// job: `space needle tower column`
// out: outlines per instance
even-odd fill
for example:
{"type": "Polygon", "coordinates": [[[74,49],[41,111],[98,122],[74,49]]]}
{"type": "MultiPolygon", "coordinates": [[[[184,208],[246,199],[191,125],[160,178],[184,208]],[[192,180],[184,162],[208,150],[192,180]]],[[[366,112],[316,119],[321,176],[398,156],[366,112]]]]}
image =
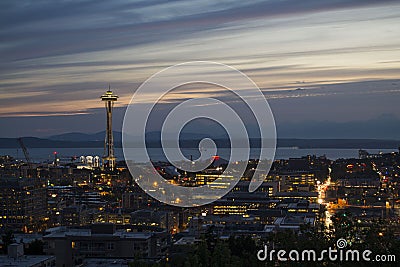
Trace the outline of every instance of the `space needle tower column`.
{"type": "Polygon", "coordinates": [[[110,89],[107,92],[101,96],[102,101],[106,102],[105,103],[107,124],[105,142],[104,146],[103,165],[103,169],[105,170],[109,170],[113,171],[115,168],[116,162],[116,158],[114,154],[113,134],[112,125],[112,113],[114,105],[114,102],[118,100],[118,96],[113,93],[110,89]]]}

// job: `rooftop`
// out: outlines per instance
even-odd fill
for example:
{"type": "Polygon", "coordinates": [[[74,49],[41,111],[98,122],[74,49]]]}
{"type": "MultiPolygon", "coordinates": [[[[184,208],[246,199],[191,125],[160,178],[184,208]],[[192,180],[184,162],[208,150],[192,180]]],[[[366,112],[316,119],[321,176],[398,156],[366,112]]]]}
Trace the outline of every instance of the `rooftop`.
{"type": "Polygon", "coordinates": [[[89,259],[85,259],[83,263],[85,267],[95,267],[100,266],[104,267],[104,266],[123,267],[128,267],[128,261],[125,259],[121,259],[103,258],[87,258],[89,259]]]}
{"type": "Polygon", "coordinates": [[[58,231],[50,233],[44,236],[44,238],[61,238],[70,236],[71,237],[91,237],[100,236],[117,237],[125,239],[147,239],[151,237],[153,233],[147,232],[128,232],[123,230],[119,230],[111,234],[112,233],[92,233],[92,229],[68,229],[66,230],[58,231]]]}
{"type": "Polygon", "coordinates": [[[20,257],[16,259],[12,258],[7,255],[0,255],[0,266],[14,267],[29,267],[33,266],[38,265],[44,261],[55,260],[55,257],[50,255],[25,255],[20,257]]]}

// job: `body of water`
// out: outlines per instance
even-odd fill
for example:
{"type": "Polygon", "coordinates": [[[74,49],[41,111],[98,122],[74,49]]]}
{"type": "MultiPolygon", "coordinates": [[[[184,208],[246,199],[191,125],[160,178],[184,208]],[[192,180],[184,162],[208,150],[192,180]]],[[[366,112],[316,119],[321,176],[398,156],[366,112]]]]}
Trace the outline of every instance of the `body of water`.
{"type": "MultiPolygon", "coordinates": [[[[101,157],[103,154],[103,148],[60,148],[56,149],[46,148],[28,148],[30,156],[34,162],[52,161],[54,158],[54,152],[57,152],[58,157],[63,161],[69,161],[71,157],[76,156],[88,155],[101,157]]],[[[313,149],[283,148],[276,148],[275,159],[285,159],[310,155],[314,155],[319,156],[326,155],[327,158],[334,160],[340,158],[358,158],[358,149],[327,149],[323,148],[313,149]]],[[[0,149],[0,155],[9,155],[19,159],[24,159],[24,155],[22,149],[0,149]]],[[[157,148],[148,148],[152,161],[165,160],[162,150],[157,148]]],[[[195,159],[199,156],[199,152],[196,148],[190,149],[186,149],[186,148],[181,151],[189,159],[191,155],[195,159]]],[[[366,149],[370,153],[379,153],[381,152],[386,153],[396,151],[395,149],[366,149]]],[[[218,154],[224,158],[229,159],[229,149],[219,149],[218,154]]],[[[116,148],[115,151],[117,159],[124,159],[122,148],[116,148]]],[[[255,149],[250,151],[250,158],[258,158],[259,152],[255,149]]],[[[142,155],[133,153],[134,157],[133,160],[137,162],[143,161],[142,155]]],[[[241,159],[232,159],[236,161],[241,159]]]]}

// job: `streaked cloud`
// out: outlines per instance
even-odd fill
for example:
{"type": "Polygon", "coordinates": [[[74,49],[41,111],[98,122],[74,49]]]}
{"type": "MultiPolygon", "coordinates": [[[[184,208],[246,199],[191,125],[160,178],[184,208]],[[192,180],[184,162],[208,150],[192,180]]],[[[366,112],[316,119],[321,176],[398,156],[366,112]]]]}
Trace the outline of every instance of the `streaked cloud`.
{"type": "MultiPolygon", "coordinates": [[[[129,101],[133,91],[148,77],[163,68],[180,62],[196,60],[216,61],[234,66],[252,78],[272,101],[287,101],[291,105],[292,98],[309,98],[311,102],[323,97],[345,102],[348,97],[375,94],[382,102],[398,96],[398,86],[389,87],[386,81],[400,79],[400,5],[399,1],[345,0],[321,1],[274,0],[260,1],[159,1],[57,1],[1,1],[0,6],[0,52],[2,60],[0,64],[0,117],[16,117],[81,115],[93,112],[102,105],[99,101],[99,96],[110,83],[120,96],[119,107],[124,107],[129,101]],[[377,80],[373,88],[364,88],[372,80],[377,80]],[[308,90],[292,91],[303,87],[308,90]]],[[[228,97],[218,90],[202,88],[192,89],[170,96],[170,102],[195,96],[207,96],[228,97]]],[[[388,113],[388,108],[386,104],[377,103],[373,110],[378,113],[388,113]]],[[[390,110],[395,115],[400,117],[400,111],[390,110]]],[[[304,116],[311,116],[309,112],[304,112],[304,116]]],[[[276,116],[287,119],[288,115],[276,116]]],[[[319,116],[325,116],[324,112],[319,112],[319,116]]],[[[277,108],[275,112],[284,112],[277,108]]]]}

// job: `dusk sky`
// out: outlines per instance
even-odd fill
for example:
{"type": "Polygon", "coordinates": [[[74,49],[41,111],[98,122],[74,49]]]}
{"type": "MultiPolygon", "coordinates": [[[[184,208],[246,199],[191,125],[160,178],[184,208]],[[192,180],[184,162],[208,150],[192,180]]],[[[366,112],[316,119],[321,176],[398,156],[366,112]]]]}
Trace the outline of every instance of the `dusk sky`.
{"type": "MultiPolygon", "coordinates": [[[[1,137],[34,136],[42,137],[69,132],[95,133],[105,128],[104,107],[99,98],[110,85],[119,97],[115,114],[115,130],[120,130],[124,110],[136,88],[150,76],[168,66],[188,61],[212,61],[227,64],[240,70],[256,82],[268,100],[276,120],[279,137],[320,138],[385,138],[400,139],[400,2],[376,0],[322,0],[210,1],[124,1],[43,1],[0,1],[0,117],[1,137]]],[[[172,96],[174,101],[189,97],[218,95],[219,91],[196,89],[172,96]]]]}

